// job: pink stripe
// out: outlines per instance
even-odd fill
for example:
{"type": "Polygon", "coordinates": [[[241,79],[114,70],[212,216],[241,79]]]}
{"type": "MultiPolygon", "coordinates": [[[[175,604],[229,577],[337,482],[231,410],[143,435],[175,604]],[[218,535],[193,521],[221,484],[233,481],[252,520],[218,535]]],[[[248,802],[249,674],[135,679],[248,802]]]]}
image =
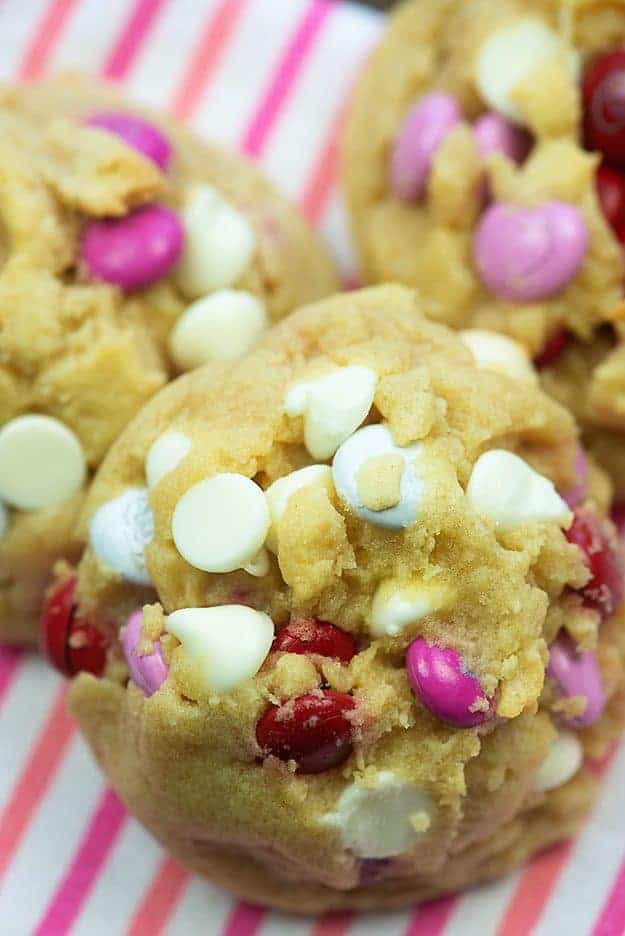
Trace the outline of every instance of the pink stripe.
{"type": "Polygon", "coordinates": [[[439,936],[443,931],[456,906],[458,898],[454,896],[448,896],[422,904],[416,911],[406,929],[405,936],[439,936]]]}
{"type": "Polygon", "coordinates": [[[270,81],[266,92],[242,142],[242,150],[251,156],[258,157],[262,151],[270,130],[276,121],[290,94],[320,31],[334,7],[332,0],[312,0],[303,18],[290,39],[274,73],[270,81]]]}
{"type": "Polygon", "coordinates": [[[608,897],[601,911],[597,922],[592,931],[592,936],[621,936],[625,931],[625,858],[621,865],[615,881],[608,897]]]}
{"type": "Polygon", "coordinates": [[[30,42],[24,54],[18,73],[19,78],[23,80],[36,78],[41,75],[58,40],[66,21],[76,4],[77,0],[51,0],[42,18],[35,28],[30,42]]]}
{"type": "Polygon", "coordinates": [[[124,807],[113,791],[107,789],[102,796],[68,870],[47,908],[42,920],[34,932],[33,936],[62,936],[69,932],[92,888],[97,876],[101,870],[121,830],[126,818],[124,807]]]}
{"type": "Polygon", "coordinates": [[[0,646],[0,705],[8,692],[16,676],[23,658],[23,652],[20,648],[5,646],[0,646]]]}
{"type": "Polygon", "coordinates": [[[244,903],[238,903],[233,908],[228,919],[224,925],[221,936],[254,936],[259,930],[262,924],[266,912],[263,908],[244,903]]]}
{"type": "Polygon", "coordinates": [[[108,79],[119,81],[127,76],[159,13],[167,0],[136,0],[133,11],[123,28],[101,70],[101,74],[108,79]]]}

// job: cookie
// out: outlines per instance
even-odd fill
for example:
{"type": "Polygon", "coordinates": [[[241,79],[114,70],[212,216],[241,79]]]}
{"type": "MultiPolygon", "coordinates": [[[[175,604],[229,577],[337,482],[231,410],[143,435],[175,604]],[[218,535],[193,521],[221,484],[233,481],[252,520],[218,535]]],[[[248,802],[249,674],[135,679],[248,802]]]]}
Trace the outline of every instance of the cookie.
{"type": "Polygon", "coordinates": [[[250,164],[202,141],[168,120],[130,108],[113,89],[84,79],[67,77],[41,84],[0,89],[0,216],[2,220],[0,294],[0,638],[24,642],[35,638],[43,593],[56,558],[77,559],[79,546],[71,535],[86,483],[111,443],[139,408],[174,374],[212,360],[232,360],[251,349],[271,323],[302,302],[330,293],[337,283],[329,259],[307,226],[250,164]]]}
{"type": "Polygon", "coordinates": [[[455,328],[502,333],[517,341],[542,374],[545,388],[573,410],[586,435],[587,445],[610,471],[620,499],[625,498],[625,476],[620,468],[625,437],[625,354],[622,343],[625,217],[625,136],[619,104],[625,65],[625,51],[612,52],[625,38],[625,11],[620,4],[558,0],[477,0],[469,5],[459,0],[409,0],[397,10],[358,87],[344,140],[344,184],[367,281],[398,281],[419,289],[426,314],[455,328]]]}
{"type": "Polygon", "coordinates": [[[302,309],[275,327],[262,346],[227,371],[201,368],[170,384],[147,405],[110,451],[90,490],[79,528],[87,546],[77,571],[60,575],[45,625],[52,659],[70,676],[69,705],[108,780],[140,821],[184,863],[247,899],[298,911],[399,906],[500,874],[535,851],[576,831],[592,799],[594,782],[583,761],[602,752],[621,725],[624,676],[623,566],[613,527],[603,516],[610,499],[603,481],[579,484],[577,433],[571,416],[535,385],[477,367],[469,350],[452,331],[423,317],[417,296],[401,286],[389,286],[340,295],[302,309]]]}

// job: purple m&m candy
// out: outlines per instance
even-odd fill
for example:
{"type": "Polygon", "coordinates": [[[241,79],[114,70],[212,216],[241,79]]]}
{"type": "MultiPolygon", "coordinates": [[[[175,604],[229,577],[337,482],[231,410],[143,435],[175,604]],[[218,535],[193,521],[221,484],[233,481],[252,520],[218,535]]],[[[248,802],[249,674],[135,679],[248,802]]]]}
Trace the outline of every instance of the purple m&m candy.
{"type": "Polygon", "coordinates": [[[160,687],[168,675],[168,668],[162,656],[160,641],[156,642],[152,653],[144,656],[138,655],[137,648],[141,635],[141,629],[142,611],[135,611],[128,620],[123,631],[122,642],[122,647],[132,681],[148,696],[154,694],[160,687]]]}
{"type": "Polygon", "coordinates": [[[106,130],[118,136],[128,145],[152,161],[163,171],[167,169],[171,160],[172,148],[168,139],[160,130],[148,122],[135,116],[122,112],[102,112],[90,116],[86,122],[88,126],[106,130]]]}
{"type": "Polygon", "coordinates": [[[417,698],[437,717],[443,721],[458,727],[466,728],[476,726],[484,722],[490,715],[490,702],[481,687],[477,678],[465,670],[460,656],[455,650],[428,644],[424,639],[418,638],[409,645],[406,656],[406,667],[410,683],[417,698]]]}
{"type": "Polygon", "coordinates": [[[136,210],[123,217],[97,220],[89,222],[84,229],[81,248],[82,257],[92,278],[116,285],[127,291],[150,285],[166,275],[178,260],[182,249],[184,237],[183,227],[175,213],[161,205],[150,205],[136,210]]]}
{"type": "Polygon", "coordinates": [[[567,721],[574,727],[583,727],[593,724],[601,715],[605,706],[605,696],[601,674],[595,654],[589,651],[578,651],[573,641],[566,636],[560,635],[551,647],[547,673],[555,682],[564,699],[582,696],[586,697],[586,707],[581,714],[567,721]]]}
{"type": "Polygon", "coordinates": [[[400,198],[407,201],[415,200],[423,195],[434,158],[444,139],[462,119],[460,107],[453,96],[439,92],[433,92],[417,101],[408,113],[396,137],[391,161],[390,181],[393,192],[400,198]]]}
{"type": "Polygon", "coordinates": [[[474,259],[482,281],[493,292],[502,298],[518,302],[531,302],[549,298],[561,291],[573,278],[583,263],[588,245],[588,232],[584,218],[575,206],[562,202],[552,201],[532,210],[501,202],[494,203],[484,212],[476,233],[474,244],[474,259]]]}
{"type": "Polygon", "coordinates": [[[531,137],[526,131],[494,112],[489,112],[478,118],[473,127],[473,131],[478,150],[482,158],[494,153],[500,153],[517,163],[521,164],[530,151],[532,143],[531,137]]]}

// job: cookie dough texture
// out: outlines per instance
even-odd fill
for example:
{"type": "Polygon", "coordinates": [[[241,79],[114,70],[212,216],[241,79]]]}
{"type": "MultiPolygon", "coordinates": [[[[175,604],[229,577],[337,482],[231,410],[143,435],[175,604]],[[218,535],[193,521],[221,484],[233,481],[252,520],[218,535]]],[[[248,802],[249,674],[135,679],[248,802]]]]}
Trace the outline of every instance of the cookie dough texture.
{"type": "Polygon", "coordinates": [[[622,249],[604,218],[595,191],[595,173],[601,157],[583,149],[580,139],[581,100],[579,86],[563,55],[527,75],[517,90],[515,100],[534,142],[530,154],[521,167],[499,154],[480,158],[470,125],[489,108],[477,89],[475,64],[481,45],[497,32],[525,19],[541,20],[581,54],[582,63],[595,54],[622,44],[625,28],[625,7],[602,0],[479,0],[408,0],[391,16],[387,30],[358,87],[344,138],[344,182],[365,276],[371,282],[397,281],[419,289],[425,314],[455,328],[482,328],[509,333],[535,357],[553,333],[564,328],[575,337],[574,347],[545,376],[546,389],[572,408],[586,431],[589,444],[612,474],[619,497],[625,497],[625,475],[613,467],[621,461],[625,427],[625,366],[622,313],[618,308],[625,274],[622,249]],[[472,259],[473,238],[483,207],[485,171],[492,198],[530,209],[554,199],[577,206],[587,225],[590,241],[584,264],[566,288],[549,300],[519,304],[497,298],[480,280],[472,259]],[[393,142],[408,110],[419,97],[435,90],[451,93],[458,99],[465,119],[445,140],[435,158],[423,201],[403,202],[390,190],[389,171],[393,142]],[[614,329],[614,339],[606,340],[605,325],[614,329]]]}
{"type": "MultiPolygon", "coordinates": [[[[249,163],[201,141],[177,124],[151,114],[146,117],[170,139],[174,158],[167,174],[109,132],[84,126],[84,119],[97,112],[117,110],[134,113],[114,90],[86,79],[67,76],[46,83],[0,88],[0,426],[20,414],[36,412],[56,417],[77,434],[91,468],[95,468],[128,420],[173,375],[165,339],[188,303],[172,274],[143,290],[127,294],[110,285],[90,281],[79,261],[79,238],[86,219],[121,215],[153,200],[179,210],[191,185],[208,182],[249,220],[257,237],[253,259],[235,286],[262,299],[270,319],[279,319],[301,303],[331,292],[337,283],[328,258],[308,227],[249,163]]],[[[21,641],[34,639],[43,590],[54,559],[77,557],[71,534],[78,503],[74,500],[45,511],[12,513],[7,533],[0,544],[0,637],[21,641]]]]}
{"type": "Polygon", "coordinates": [[[182,432],[193,441],[188,455],[149,493],[157,531],[145,554],[154,589],[136,589],[107,570],[87,547],[78,574],[79,613],[104,630],[113,641],[104,678],[80,674],[70,686],[70,707],[105,774],[131,810],[181,861],[247,899],[307,913],[336,908],[394,907],[498,875],[549,843],[575,832],[593,797],[594,780],[585,767],[552,793],[532,792],[532,780],[556,733],[554,701],[544,681],[548,646],[563,625],[597,647],[609,702],[602,720],[578,734],[588,755],[599,755],[620,727],[623,696],[623,628],[616,616],[598,627],[568,592],[588,579],[582,560],[555,522],[531,523],[504,533],[470,507],[465,491],[474,461],[489,448],[505,448],[520,455],[564,491],[571,483],[577,435],[570,415],[541,391],[497,374],[477,370],[468,351],[449,330],[426,320],[412,291],[388,286],[335,297],[303,309],[276,327],[263,346],[226,373],[202,368],[172,383],[147,406],[111,450],[90,492],[82,519],[83,536],[96,509],[131,486],[144,484],[144,460],[152,442],[166,431],[182,432]],[[210,574],[190,567],[176,550],[171,533],[172,514],[181,496],[200,479],[224,472],[242,473],[266,489],[273,481],[313,461],[305,448],[303,420],[285,415],[284,395],[292,385],[344,366],[365,366],[379,375],[368,422],[387,422],[396,444],[424,443],[426,488],[417,521],[403,530],[389,530],[357,517],[324,479],[293,494],[277,526],[277,552],[263,578],[244,573],[210,574]],[[306,656],[270,654],[258,673],[226,695],[203,690],[196,685],[163,616],[181,608],[222,605],[242,602],[270,615],[277,630],[293,618],[318,617],[355,636],[359,651],[348,665],[324,660],[318,670],[306,656]],[[271,756],[261,762],[254,727],[269,704],[321,688],[322,683],[355,698],[357,731],[353,754],[342,766],[311,776],[296,773],[271,756]],[[386,771],[423,792],[431,812],[414,818],[420,831],[409,851],[385,861],[362,861],[347,848],[327,818],[352,781],[372,788],[386,771]],[[488,693],[497,693],[497,717],[476,729],[455,729],[434,718],[413,696],[404,667],[405,650],[415,635],[456,648],[488,693]],[[170,669],[166,682],[148,699],[128,677],[116,636],[130,613],[145,603],[143,633],[161,641],[170,669]],[[391,636],[372,636],[372,601],[380,582],[422,586],[446,597],[440,607],[391,636]]]}

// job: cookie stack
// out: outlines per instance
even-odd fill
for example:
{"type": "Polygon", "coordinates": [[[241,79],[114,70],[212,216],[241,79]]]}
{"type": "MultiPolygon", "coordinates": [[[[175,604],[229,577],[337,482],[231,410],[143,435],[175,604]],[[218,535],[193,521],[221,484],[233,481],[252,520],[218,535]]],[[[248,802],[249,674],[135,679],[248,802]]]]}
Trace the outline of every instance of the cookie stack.
{"type": "Polygon", "coordinates": [[[135,816],[183,863],[249,900],[301,912],[399,906],[492,878],[580,827],[595,793],[590,761],[602,755],[622,729],[625,688],[625,564],[616,521],[625,495],[625,359],[622,352],[625,207],[623,101],[625,10],[599,2],[563,0],[410,0],[397,11],[357,90],[345,137],[345,188],[369,289],[339,294],[324,248],[252,169],[158,118],[136,112],[98,87],[66,81],[3,92],[0,195],[8,242],[0,283],[0,489],[2,509],[0,624],[6,635],[27,639],[45,594],[41,629],[48,658],[71,679],[69,705],[107,778],[135,816]]]}

